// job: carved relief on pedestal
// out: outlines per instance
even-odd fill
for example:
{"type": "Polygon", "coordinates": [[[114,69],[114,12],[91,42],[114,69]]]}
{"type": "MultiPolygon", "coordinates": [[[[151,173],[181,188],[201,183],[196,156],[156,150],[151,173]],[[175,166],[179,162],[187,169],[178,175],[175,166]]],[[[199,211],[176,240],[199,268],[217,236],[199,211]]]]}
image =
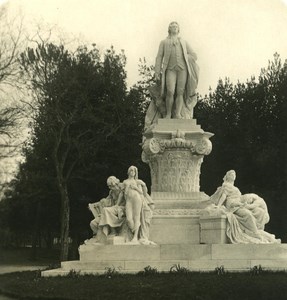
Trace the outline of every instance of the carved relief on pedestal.
{"type": "Polygon", "coordinates": [[[209,155],[211,152],[212,148],[212,144],[209,139],[208,139],[205,137],[203,137],[196,143],[195,148],[195,152],[199,154],[205,155],[209,155]]]}
{"type": "Polygon", "coordinates": [[[189,150],[172,149],[174,150],[167,150],[162,154],[153,156],[149,161],[151,171],[152,181],[152,191],[179,192],[199,192],[199,176],[200,168],[202,161],[202,156],[198,156],[194,155],[189,150]]]}
{"type": "Polygon", "coordinates": [[[154,216],[199,216],[199,215],[201,211],[200,209],[155,209],[153,213],[154,216]]]}
{"type": "Polygon", "coordinates": [[[142,157],[143,161],[149,164],[151,172],[152,186],[152,192],[174,192],[178,193],[187,192],[199,192],[200,188],[200,182],[199,178],[201,165],[203,161],[203,156],[209,154],[213,148],[209,138],[211,134],[198,131],[194,131],[194,132],[176,129],[172,131],[164,131],[163,127],[160,132],[155,131],[147,135],[143,145],[143,153],[142,157]]]}
{"type": "Polygon", "coordinates": [[[143,150],[147,155],[151,155],[159,153],[161,150],[160,142],[159,140],[155,138],[150,138],[152,139],[146,139],[143,145],[143,150]]]}

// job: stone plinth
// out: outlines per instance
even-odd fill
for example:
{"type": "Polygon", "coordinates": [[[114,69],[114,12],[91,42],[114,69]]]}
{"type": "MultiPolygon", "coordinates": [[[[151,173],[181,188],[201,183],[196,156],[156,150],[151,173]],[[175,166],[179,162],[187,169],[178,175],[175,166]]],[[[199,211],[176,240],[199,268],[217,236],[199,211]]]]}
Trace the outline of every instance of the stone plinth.
{"type": "Polygon", "coordinates": [[[156,124],[144,133],[143,153],[142,157],[144,162],[148,163],[151,171],[151,196],[155,204],[155,209],[150,230],[150,239],[159,244],[189,244],[200,244],[199,212],[207,206],[209,197],[204,193],[200,191],[200,169],[203,161],[203,157],[211,152],[212,145],[209,139],[213,134],[203,131],[200,126],[196,124],[196,120],[174,119],[159,119],[156,124]]]}
{"type": "Polygon", "coordinates": [[[228,239],[226,233],[226,223],[227,221],[226,216],[222,215],[223,216],[202,216],[199,218],[200,230],[200,242],[203,244],[226,244],[228,243],[228,239]]]}
{"type": "MultiPolygon", "coordinates": [[[[168,215],[154,215],[151,225],[150,230],[150,239],[158,244],[200,244],[200,238],[199,217],[196,215],[192,216],[188,210],[171,210],[172,214],[168,215]]],[[[168,209],[164,211],[168,213],[168,209]]]]}
{"type": "Polygon", "coordinates": [[[79,248],[80,262],[95,261],[107,261],[109,260],[114,261],[131,260],[129,261],[149,260],[151,261],[156,260],[160,260],[160,246],[156,245],[155,246],[145,245],[133,245],[129,244],[115,245],[105,245],[98,243],[93,244],[81,245],[79,248]]]}
{"type": "Polygon", "coordinates": [[[146,266],[150,266],[160,271],[170,271],[171,267],[177,264],[192,271],[213,271],[218,267],[223,266],[226,271],[248,271],[255,266],[260,266],[265,270],[287,270],[287,244],[210,244],[206,245],[176,244],[150,246],[136,245],[109,245],[91,244],[89,245],[82,245],[79,250],[80,254],[80,261],[70,261],[61,263],[61,268],[42,272],[42,276],[46,277],[51,276],[66,275],[72,270],[81,272],[81,274],[101,274],[107,271],[107,268],[115,268],[115,270],[124,273],[136,273],[143,270],[146,266]]]}
{"type": "Polygon", "coordinates": [[[169,192],[152,192],[152,197],[155,203],[155,208],[150,229],[150,239],[158,244],[188,244],[186,243],[196,244],[200,244],[200,234],[199,217],[200,211],[208,205],[208,196],[202,192],[179,193],[169,192]]]}
{"type": "Polygon", "coordinates": [[[117,236],[111,235],[113,236],[108,236],[106,240],[106,243],[110,245],[120,245],[125,243],[126,241],[124,237],[122,236],[117,236]]]}

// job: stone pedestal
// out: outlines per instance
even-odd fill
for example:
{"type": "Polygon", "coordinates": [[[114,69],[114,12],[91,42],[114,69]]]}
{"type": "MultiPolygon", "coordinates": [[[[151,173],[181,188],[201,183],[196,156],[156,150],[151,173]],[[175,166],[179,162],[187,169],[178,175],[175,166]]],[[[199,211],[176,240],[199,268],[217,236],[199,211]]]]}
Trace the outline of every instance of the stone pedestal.
{"type": "Polygon", "coordinates": [[[224,266],[225,271],[249,271],[256,266],[261,266],[264,270],[283,271],[287,271],[287,244],[211,244],[203,245],[181,244],[158,245],[154,246],[134,245],[112,245],[90,244],[88,245],[82,245],[79,250],[80,256],[80,261],[69,261],[61,263],[61,268],[47,271],[42,271],[42,276],[48,277],[51,276],[68,275],[71,270],[76,271],[80,271],[80,274],[101,274],[107,272],[107,268],[114,268],[116,271],[124,273],[136,273],[148,266],[155,268],[159,271],[170,271],[171,267],[175,265],[179,265],[193,271],[214,271],[216,267],[224,266]]]}
{"type": "Polygon", "coordinates": [[[200,234],[199,219],[197,215],[193,216],[188,214],[184,215],[179,215],[178,211],[174,211],[174,215],[168,215],[154,216],[151,226],[150,231],[150,240],[154,241],[158,244],[200,244],[200,234]]]}
{"type": "Polygon", "coordinates": [[[228,239],[226,233],[226,224],[227,220],[226,216],[202,216],[199,218],[200,230],[200,243],[205,244],[226,244],[228,243],[228,239]]]}
{"type": "Polygon", "coordinates": [[[204,156],[209,154],[212,149],[212,145],[209,139],[213,134],[203,131],[200,126],[196,124],[196,120],[174,119],[159,119],[157,124],[144,133],[144,138],[142,158],[144,162],[148,163],[150,168],[152,185],[151,188],[151,194],[152,198],[155,203],[155,209],[150,230],[150,239],[160,244],[178,244],[186,243],[198,244],[200,240],[199,213],[201,209],[206,208],[208,201],[208,196],[204,193],[200,191],[200,170],[204,156]]]}

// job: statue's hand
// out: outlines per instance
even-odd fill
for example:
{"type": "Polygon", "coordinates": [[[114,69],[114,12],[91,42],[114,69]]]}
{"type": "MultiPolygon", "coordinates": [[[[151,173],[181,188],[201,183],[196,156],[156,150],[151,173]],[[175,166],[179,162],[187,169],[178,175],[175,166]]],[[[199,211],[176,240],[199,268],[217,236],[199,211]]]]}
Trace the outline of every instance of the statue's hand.
{"type": "Polygon", "coordinates": [[[137,191],[138,193],[143,194],[142,190],[136,186],[131,185],[130,188],[132,188],[132,189],[137,191]]]}

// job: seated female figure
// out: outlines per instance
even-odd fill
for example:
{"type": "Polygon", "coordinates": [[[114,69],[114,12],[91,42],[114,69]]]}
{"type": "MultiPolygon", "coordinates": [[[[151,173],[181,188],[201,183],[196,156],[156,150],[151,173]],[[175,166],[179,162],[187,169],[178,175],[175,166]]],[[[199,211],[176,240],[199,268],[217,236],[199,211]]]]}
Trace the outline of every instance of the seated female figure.
{"type": "Polygon", "coordinates": [[[225,212],[228,221],[226,234],[232,243],[280,243],[280,240],[275,239],[275,236],[264,231],[264,226],[269,220],[269,216],[266,204],[264,200],[255,194],[248,194],[242,195],[239,189],[233,185],[236,178],[236,172],[230,169],[223,178],[224,182],[210,198],[217,208],[223,206],[226,208],[225,212]]]}

